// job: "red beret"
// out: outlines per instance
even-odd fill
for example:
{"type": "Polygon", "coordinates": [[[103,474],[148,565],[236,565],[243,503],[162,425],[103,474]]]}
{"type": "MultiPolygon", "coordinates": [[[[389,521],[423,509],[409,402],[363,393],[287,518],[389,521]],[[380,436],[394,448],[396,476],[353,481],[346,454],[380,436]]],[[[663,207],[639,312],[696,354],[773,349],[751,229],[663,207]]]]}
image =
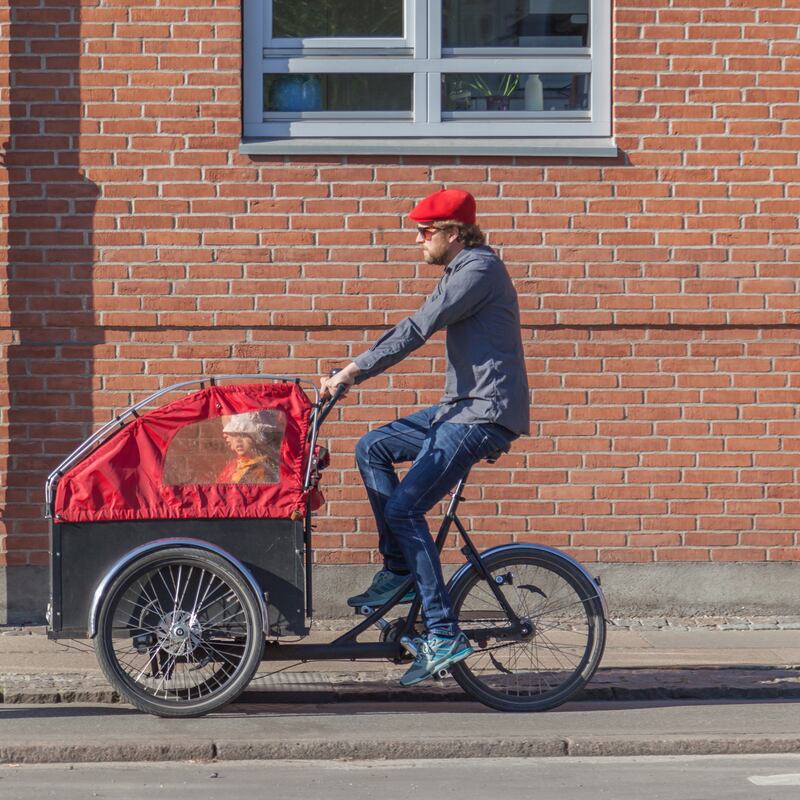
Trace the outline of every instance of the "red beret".
{"type": "Polygon", "coordinates": [[[436,192],[426,197],[418,203],[409,215],[412,220],[422,222],[431,222],[441,220],[456,220],[468,225],[473,225],[476,221],[476,205],[474,197],[468,192],[456,189],[444,189],[436,192]]]}

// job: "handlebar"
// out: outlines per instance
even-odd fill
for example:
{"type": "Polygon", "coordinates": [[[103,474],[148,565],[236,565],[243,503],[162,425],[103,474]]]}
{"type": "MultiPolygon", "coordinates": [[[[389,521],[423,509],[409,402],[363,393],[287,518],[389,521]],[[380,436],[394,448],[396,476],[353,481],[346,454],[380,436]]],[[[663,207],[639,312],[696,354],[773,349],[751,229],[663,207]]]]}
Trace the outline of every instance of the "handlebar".
{"type": "Polygon", "coordinates": [[[339,384],[326,404],[322,407],[317,420],[317,427],[319,428],[333,409],[335,405],[349,387],[345,384],[339,384]]]}
{"type": "MultiPolygon", "coordinates": [[[[308,435],[308,440],[316,444],[316,437],[322,424],[333,409],[338,401],[346,391],[348,387],[346,384],[339,384],[326,403],[322,400],[319,402],[312,427],[308,435]]],[[[330,376],[335,375],[339,370],[334,368],[330,370],[330,376]]]]}

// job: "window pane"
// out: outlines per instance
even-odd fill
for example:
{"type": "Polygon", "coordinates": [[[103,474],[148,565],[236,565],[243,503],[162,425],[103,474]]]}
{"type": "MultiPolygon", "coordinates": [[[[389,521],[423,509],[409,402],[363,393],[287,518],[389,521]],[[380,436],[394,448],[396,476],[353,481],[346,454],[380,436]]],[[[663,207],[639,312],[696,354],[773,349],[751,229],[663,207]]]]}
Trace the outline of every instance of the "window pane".
{"type": "Polygon", "coordinates": [[[172,441],[166,455],[163,476],[164,484],[171,485],[226,483],[271,484],[279,482],[281,449],[286,423],[285,413],[279,409],[265,409],[205,420],[180,429],[172,441]]]}
{"type": "Polygon", "coordinates": [[[553,73],[531,74],[451,74],[442,75],[442,107],[444,111],[549,111],[584,110],[589,108],[589,74],[557,74],[553,73]]]}
{"type": "Polygon", "coordinates": [[[403,37],[403,0],[370,0],[369,4],[361,0],[273,0],[273,38],[345,37],[403,37]]]}
{"type": "Polygon", "coordinates": [[[339,73],[334,74],[272,74],[264,76],[264,110],[275,112],[329,111],[333,112],[358,111],[412,111],[412,74],[361,74],[339,73]]]}
{"type": "Polygon", "coordinates": [[[443,0],[443,47],[449,48],[466,47],[584,47],[588,46],[589,0],[443,0]]]}

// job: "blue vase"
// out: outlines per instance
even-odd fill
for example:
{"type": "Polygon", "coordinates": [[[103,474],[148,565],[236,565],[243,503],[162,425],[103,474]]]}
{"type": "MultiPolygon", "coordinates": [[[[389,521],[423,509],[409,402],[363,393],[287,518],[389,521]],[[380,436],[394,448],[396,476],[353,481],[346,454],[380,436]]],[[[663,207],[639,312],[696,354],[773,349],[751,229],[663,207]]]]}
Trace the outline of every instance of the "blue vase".
{"type": "Polygon", "coordinates": [[[321,110],[322,104],[320,80],[314,75],[288,75],[276,79],[270,87],[269,98],[271,110],[292,112],[313,111],[321,110]]]}

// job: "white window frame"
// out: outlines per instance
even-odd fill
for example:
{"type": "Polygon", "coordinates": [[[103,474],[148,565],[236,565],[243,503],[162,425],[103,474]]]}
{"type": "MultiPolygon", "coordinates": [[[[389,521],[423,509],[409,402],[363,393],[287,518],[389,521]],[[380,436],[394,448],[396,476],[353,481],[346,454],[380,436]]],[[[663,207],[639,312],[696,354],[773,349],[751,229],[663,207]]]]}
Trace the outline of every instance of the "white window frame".
{"type": "MultiPolygon", "coordinates": [[[[487,142],[498,139],[519,142],[611,141],[611,16],[609,0],[590,0],[589,46],[585,48],[467,48],[441,49],[441,0],[404,0],[404,36],[396,38],[354,39],[271,39],[271,0],[244,0],[244,50],[243,133],[245,140],[306,142],[313,150],[313,141],[326,142],[329,148],[369,139],[394,143],[463,139],[487,142]],[[409,112],[314,112],[288,113],[263,111],[263,75],[271,73],[371,73],[407,73],[413,75],[413,110],[409,112]],[[441,112],[441,78],[444,73],[525,73],[589,74],[589,110],[565,111],[441,112]]],[[[260,152],[243,146],[243,152],[260,152]]],[[[612,155],[610,151],[590,154],[612,155]]]]}

